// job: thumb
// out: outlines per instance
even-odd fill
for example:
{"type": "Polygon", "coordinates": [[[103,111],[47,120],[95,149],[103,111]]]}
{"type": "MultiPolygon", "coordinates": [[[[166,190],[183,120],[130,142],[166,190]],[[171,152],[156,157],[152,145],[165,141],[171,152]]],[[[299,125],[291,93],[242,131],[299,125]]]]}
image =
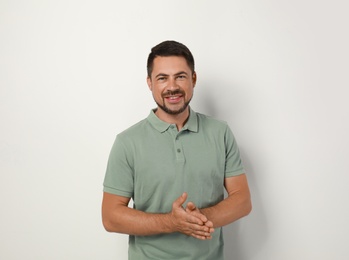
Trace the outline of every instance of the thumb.
{"type": "Polygon", "coordinates": [[[186,210],[187,213],[191,213],[195,215],[196,217],[200,218],[200,220],[204,223],[208,221],[207,217],[204,215],[202,213],[196,206],[193,202],[188,202],[185,210],[186,210]]]}
{"type": "Polygon", "coordinates": [[[181,207],[186,200],[187,198],[187,194],[185,191],[181,196],[176,199],[173,204],[174,207],[181,207]]]}

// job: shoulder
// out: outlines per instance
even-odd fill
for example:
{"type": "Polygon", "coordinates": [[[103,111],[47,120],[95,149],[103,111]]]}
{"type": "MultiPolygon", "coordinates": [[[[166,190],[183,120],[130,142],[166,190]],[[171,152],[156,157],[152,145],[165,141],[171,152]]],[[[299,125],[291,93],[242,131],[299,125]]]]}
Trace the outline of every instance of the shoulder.
{"type": "Polygon", "coordinates": [[[143,129],[147,127],[147,121],[148,120],[144,119],[129,127],[121,132],[117,134],[110,153],[114,155],[119,153],[122,154],[131,154],[135,151],[137,150],[137,144],[141,143],[143,129]]]}
{"type": "Polygon", "coordinates": [[[149,123],[147,119],[144,119],[140,121],[129,127],[121,132],[117,134],[117,138],[123,140],[132,140],[142,135],[147,128],[149,127],[149,123]]]}
{"type": "Polygon", "coordinates": [[[198,122],[198,132],[206,136],[210,136],[213,138],[222,140],[230,142],[235,142],[235,138],[233,133],[229,125],[226,121],[210,116],[199,113],[195,113],[197,114],[198,122]]]}
{"type": "Polygon", "coordinates": [[[210,128],[210,129],[221,130],[226,131],[227,128],[229,128],[228,124],[226,121],[215,118],[211,116],[206,115],[201,113],[196,113],[199,125],[201,127],[205,129],[210,128]]]}

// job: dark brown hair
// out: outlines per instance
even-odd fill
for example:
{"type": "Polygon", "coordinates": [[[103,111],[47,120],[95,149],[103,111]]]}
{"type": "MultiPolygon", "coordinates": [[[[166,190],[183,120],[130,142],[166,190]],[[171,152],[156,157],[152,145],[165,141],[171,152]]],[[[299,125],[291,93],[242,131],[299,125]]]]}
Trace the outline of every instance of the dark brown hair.
{"type": "Polygon", "coordinates": [[[148,57],[147,64],[147,73],[150,78],[153,68],[153,63],[154,59],[158,56],[166,57],[171,56],[177,56],[184,57],[188,65],[194,74],[195,69],[195,65],[193,56],[189,49],[183,44],[175,41],[165,41],[155,46],[151,49],[151,52],[148,57]]]}

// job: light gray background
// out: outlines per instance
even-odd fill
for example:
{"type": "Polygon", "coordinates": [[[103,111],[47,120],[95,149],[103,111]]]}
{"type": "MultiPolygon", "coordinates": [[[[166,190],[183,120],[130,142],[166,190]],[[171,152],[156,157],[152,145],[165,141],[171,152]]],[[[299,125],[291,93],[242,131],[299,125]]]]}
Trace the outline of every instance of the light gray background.
{"type": "Polygon", "coordinates": [[[255,1],[159,1],[92,1],[88,0],[34,1],[0,0],[0,194],[1,210],[0,233],[0,259],[69,259],[127,259],[127,236],[106,233],[102,227],[100,209],[102,194],[102,184],[108,155],[116,134],[145,117],[155,105],[146,84],[145,62],[151,47],[163,40],[174,39],[186,44],[196,57],[198,80],[192,107],[196,110],[228,121],[239,143],[251,188],[254,208],[250,216],[225,228],[227,260],[263,260],[348,259],[349,179],[348,139],[349,53],[347,1],[283,0],[255,1]]]}

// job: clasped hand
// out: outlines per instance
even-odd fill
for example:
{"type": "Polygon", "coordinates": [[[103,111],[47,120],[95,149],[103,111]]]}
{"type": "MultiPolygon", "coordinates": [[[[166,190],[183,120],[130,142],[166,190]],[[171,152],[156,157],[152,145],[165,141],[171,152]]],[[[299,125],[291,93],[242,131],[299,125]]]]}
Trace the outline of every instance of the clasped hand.
{"type": "Polygon", "coordinates": [[[172,210],[170,214],[172,222],[174,226],[176,231],[202,240],[212,239],[211,235],[214,231],[212,222],[208,220],[206,216],[198,209],[194,203],[188,202],[185,210],[182,205],[183,205],[187,198],[187,193],[183,193],[180,197],[175,200],[172,205],[172,210]]]}

